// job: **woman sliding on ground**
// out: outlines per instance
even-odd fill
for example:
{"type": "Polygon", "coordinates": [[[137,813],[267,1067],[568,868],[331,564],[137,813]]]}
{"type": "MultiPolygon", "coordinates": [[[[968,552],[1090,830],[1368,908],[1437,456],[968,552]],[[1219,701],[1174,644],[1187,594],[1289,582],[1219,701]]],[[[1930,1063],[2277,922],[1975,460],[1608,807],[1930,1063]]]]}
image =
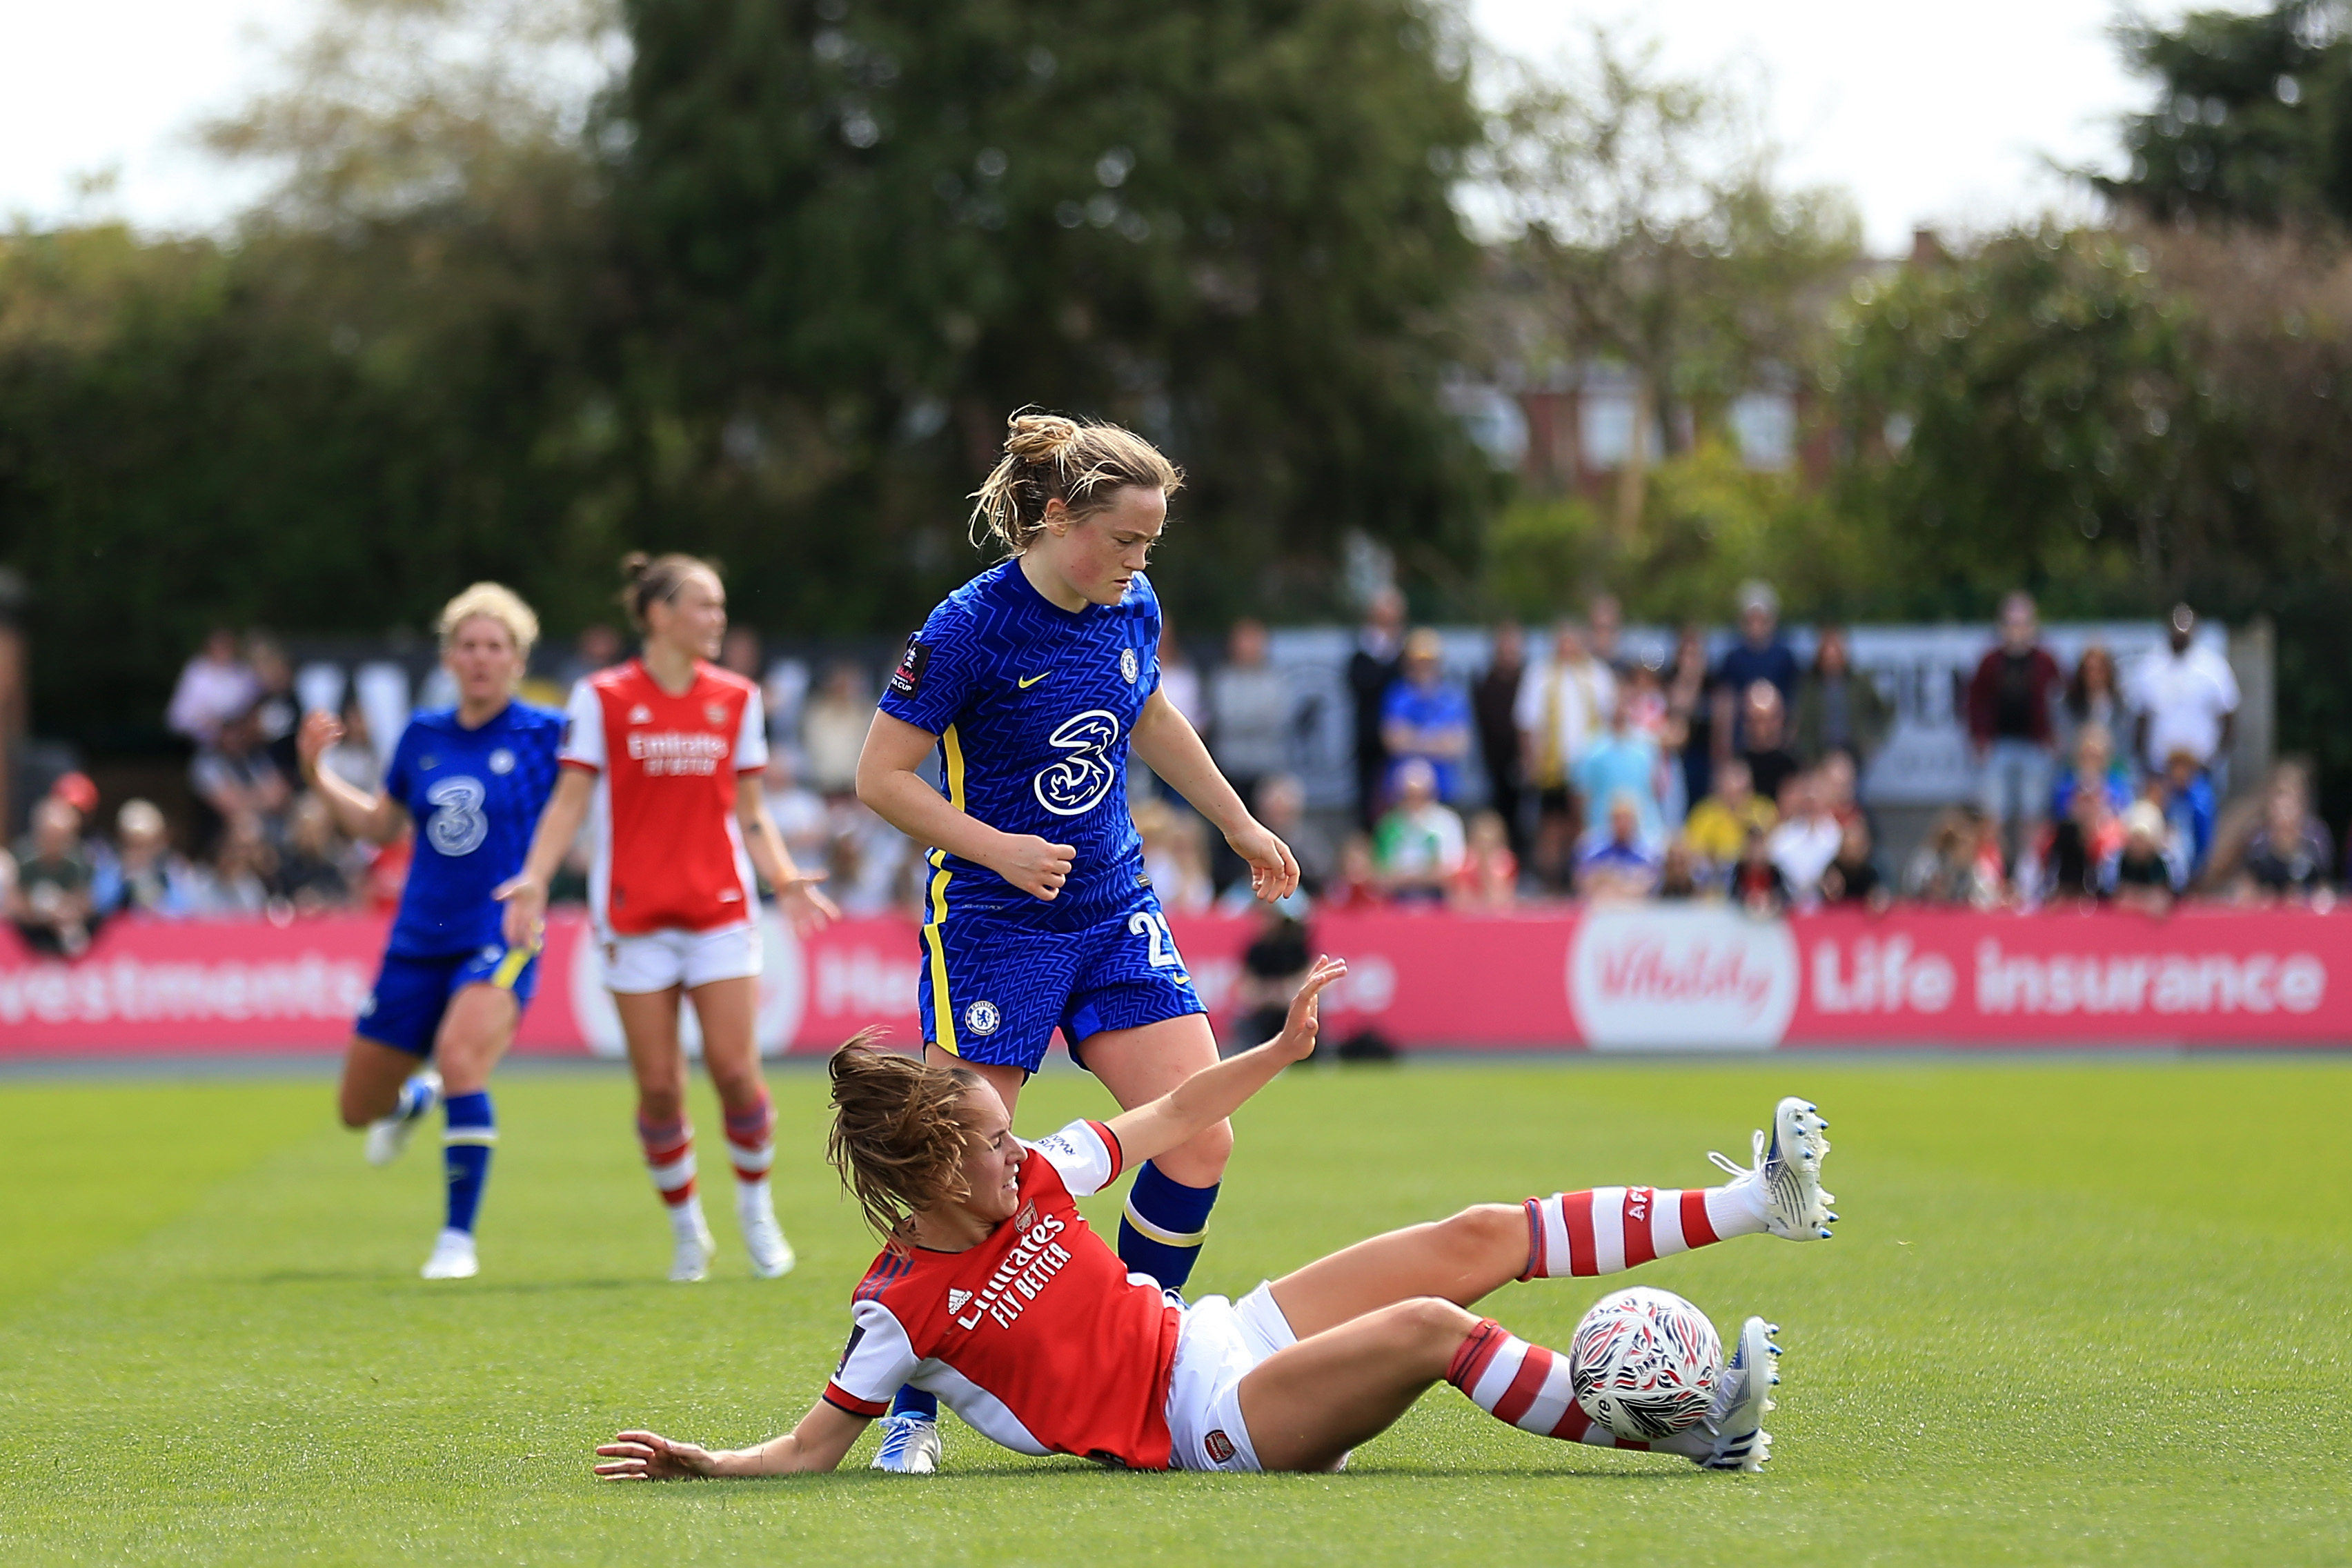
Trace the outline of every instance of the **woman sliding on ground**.
{"type": "Polygon", "coordinates": [[[618,1479],[763,1476],[833,1469],[904,1384],[932,1391],[984,1436],[1024,1455],[1067,1454],[1139,1469],[1326,1470],[1395,1422],[1432,1384],[1446,1380],[1496,1416],[1536,1434],[1591,1444],[1680,1453],[1710,1469],[1755,1469],[1768,1456],[1769,1327],[1748,1319],[1702,1422],[1643,1443],[1615,1436],[1588,1416],[1570,1390],[1568,1356],[1521,1341],[1470,1307],[1509,1281],[1605,1274],[1734,1236],[1827,1237],[1833,1218],[1818,1181],[1825,1124],[1804,1100],[1781,1101],[1770,1139],[1758,1134],[1753,1164],[1723,1186],[1686,1191],[1610,1187],[1475,1208],[1360,1243],[1230,1301],[1214,1295],[1191,1304],[1129,1271],[1091,1230],[1073,1202],[1223,1119],[1316,1043],[1318,996],[1346,967],[1326,957],[1308,974],[1276,1039],[1193,1075],[1170,1093],[1104,1122],[1080,1121],[1035,1144],[1013,1138],[1002,1100],[979,1075],[852,1043],[834,1057],[831,1157],[887,1246],[854,1295],[854,1324],[840,1367],[794,1430],[754,1448],[717,1452],[635,1429],[599,1448],[598,1475],[618,1479]]]}

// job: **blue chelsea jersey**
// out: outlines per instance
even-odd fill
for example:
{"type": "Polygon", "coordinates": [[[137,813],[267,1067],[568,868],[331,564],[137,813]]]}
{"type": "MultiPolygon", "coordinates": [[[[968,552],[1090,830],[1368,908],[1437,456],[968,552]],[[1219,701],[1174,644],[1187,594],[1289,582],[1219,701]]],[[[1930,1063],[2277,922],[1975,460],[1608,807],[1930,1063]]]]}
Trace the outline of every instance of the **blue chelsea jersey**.
{"type": "Polygon", "coordinates": [[[415,825],[414,855],[389,945],[390,953],[414,956],[445,955],[504,944],[500,932],[502,908],[490,895],[499,885],[519,873],[554,783],[564,718],[558,713],[516,701],[478,729],[464,728],[452,709],[422,711],[413,716],[395,749],[386,779],[386,791],[407,809],[415,825]]]}
{"type": "Polygon", "coordinates": [[[926,919],[936,923],[967,912],[986,912],[1051,928],[1075,928],[1115,915],[1148,883],[1125,787],[1131,729],[1159,682],[1160,606],[1145,575],[1137,573],[1120,603],[1066,611],[1043,598],[1010,559],[979,575],[939,605],[909,643],[878,705],[885,713],[940,737],[941,789],[952,804],[994,828],[1073,846],[1072,875],[1052,903],[1034,899],[987,869],[937,850],[925,892],[926,919]]]}

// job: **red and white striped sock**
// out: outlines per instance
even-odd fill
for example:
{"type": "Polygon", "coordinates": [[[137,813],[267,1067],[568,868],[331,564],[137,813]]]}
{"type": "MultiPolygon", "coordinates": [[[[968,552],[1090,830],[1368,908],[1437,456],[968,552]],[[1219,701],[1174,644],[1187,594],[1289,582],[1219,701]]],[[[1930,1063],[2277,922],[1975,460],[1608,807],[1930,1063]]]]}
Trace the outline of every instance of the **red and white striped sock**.
{"type": "Polygon", "coordinates": [[[1767,1229],[1760,1208],[1750,1190],[1728,1187],[1681,1190],[1612,1186],[1526,1200],[1529,1234],[1528,1263],[1519,1280],[1609,1274],[1736,1236],[1760,1233],[1767,1229]]]}
{"type": "Polygon", "coordinates": [[[773,1130],[776,1119],[772,1099],[763,1089],[755,1105],[740,1111],[730,1110],[725,1114],[725,1129],[730,1155],[740,1186],[749,1187],[766,1182],[773,1159],[773,1130]]]}
{"type": "Polygon", "coordinates": [[[1444,1377],[1474,1402],[1501,1420],[1535,1434],[1598,1447],[1648,1450],[1647,1443],[1619,1438],[1589,1417],[1573,1396],[1567,1356],[1517,1338],[1489,1318],[1478,1322],[1454,1356],[1444,1377]]]}
{"type": "Polygon", "coordinates": [[[690,1125],[684,1118],[658,1124],[640,1118],[636,1126],[652,1181],[665,1204],[675,1209],[695,1201],[697,1167],[690,1125]]]}

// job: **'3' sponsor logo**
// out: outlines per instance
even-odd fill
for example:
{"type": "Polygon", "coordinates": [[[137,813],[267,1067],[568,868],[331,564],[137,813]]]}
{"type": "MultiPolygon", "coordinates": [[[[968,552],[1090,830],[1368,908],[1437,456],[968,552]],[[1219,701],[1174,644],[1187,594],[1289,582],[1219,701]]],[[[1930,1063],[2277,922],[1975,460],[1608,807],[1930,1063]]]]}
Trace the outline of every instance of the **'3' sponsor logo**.
{"type": "Polygon", "coordinates": [[[1116,779],[1116,771],[1108,756],[1121,736],[1121,725],[1116,715],[1097,708],[1076,715],[1057,727],[1048,738],[1048,744],[1066,754],[1038,772],[1033,785],[1036,800],[1052,814],[1067,817],[1082,815],[1101,802],[1116,779]]]}

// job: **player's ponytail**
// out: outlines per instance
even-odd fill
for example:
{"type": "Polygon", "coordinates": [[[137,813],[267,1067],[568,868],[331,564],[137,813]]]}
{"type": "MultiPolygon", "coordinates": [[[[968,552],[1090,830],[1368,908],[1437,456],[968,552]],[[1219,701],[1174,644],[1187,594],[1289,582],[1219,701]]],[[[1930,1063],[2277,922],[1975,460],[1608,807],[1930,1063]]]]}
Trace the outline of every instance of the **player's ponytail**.
{"type": "Polygon", "coordinates": [[[715,580],[721,575],[717,562],[680,553],[650,554],[635,550],[623,557],[620,566],[625,586],[618,599],[632,624],[640,632],[646,630],[646,612],[651,604],[673,600],[688,580],[697,572],[706,572],[715,580]]]}
{"type": "Polygon", "coordinates": [[[992,536],[1011,556],[1022,553],[1043,528],[1045,507],[1056,498],[1081,517],[1108,505],[1114,491],[1131,486],[1149,486],[1172,496],[1183,484],[1182,472],[1143,438],[1116,425],[1079,421],[1062,415],[1024,410],[1011,416],[1003,457],[971,498],[971,533],[975,545],[992,536]]]}
{"type": "Polygon", "coordinates": [[[829,1067],[835,1121],[827,1139],[827,1157],[878,1235],[889,1238],[908,1214],[967,1196],[961,1170],[969,1136],[959,1116],[967,1091],[982,1080],[966,1069],[938,1069],[915,1057],[874,1049],[879,1031],[868,1030],[852,1039],[833,1055],[829,1067]]]}

